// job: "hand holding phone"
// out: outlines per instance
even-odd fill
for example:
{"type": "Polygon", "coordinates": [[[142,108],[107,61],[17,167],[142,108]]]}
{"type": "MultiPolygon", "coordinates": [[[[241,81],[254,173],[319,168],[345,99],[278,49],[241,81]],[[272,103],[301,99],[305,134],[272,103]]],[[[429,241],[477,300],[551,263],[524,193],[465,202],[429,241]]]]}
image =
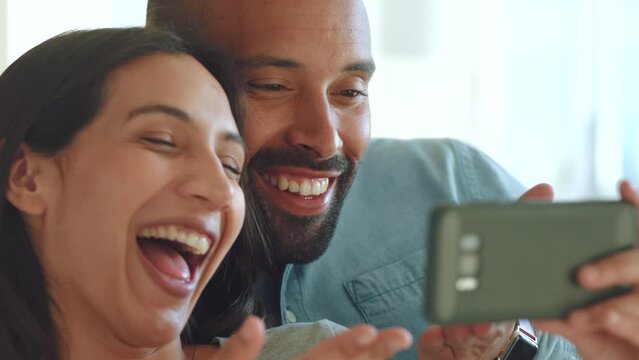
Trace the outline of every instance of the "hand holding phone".
{"type": "Polygon", "coordinates": [[[636,214],[633,206],[622,202],[582,202],[578,203],[529,203],[452,205],[439,207],[433,212],[429,242],[429,249],[426,309],[427,316],[431,321],[444,324],[482,322],[521,318],[561,318],[571,310],[628,291],[631,286],[622,286],[596,291],[587,291],[574,282],[574,272],[579,266],[612,253],[633,247],[636,240],[636,214]]]}

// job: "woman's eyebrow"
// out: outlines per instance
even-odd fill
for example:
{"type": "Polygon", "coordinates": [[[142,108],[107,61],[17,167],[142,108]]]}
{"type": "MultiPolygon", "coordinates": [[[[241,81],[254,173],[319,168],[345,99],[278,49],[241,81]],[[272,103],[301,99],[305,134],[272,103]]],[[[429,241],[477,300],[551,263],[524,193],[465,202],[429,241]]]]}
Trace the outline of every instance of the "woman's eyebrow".
{"type": "MultiPolygon", "coordinates": [[[[145,105],[134,109],[129,112],[127,116],[127,121],[128,121],[140,115],[155,113],[165,114],[188,123],[192,123],[192,118],[184,111],[174,106],[163,104],[154,104],[150,105],[145,105]]],[[[223,140],[238,144],[246,154],[247,149],[246,144],[240,135],[234,132],[228,131],[223,134],[223,140]]]]}
{"type": "Polygon", "coordinates": [[[234,132],[227,132],[223,135],[224,140],[232,142],[238,144],[243,150],[246,155],[247,149],[247,148],[246,144],[240,135],[234,132]]]}
{"type": "Polygon", "coordinates": [[[158,113],[165,114],[188,123],[191,123],[192,121],[191,117],[184,111],[176,107],[170,105],[162,104],[152,104],[138,107],[130,111],[127,116],[127,122],[137,116],[145,114],[154,113],[158,113]]]}

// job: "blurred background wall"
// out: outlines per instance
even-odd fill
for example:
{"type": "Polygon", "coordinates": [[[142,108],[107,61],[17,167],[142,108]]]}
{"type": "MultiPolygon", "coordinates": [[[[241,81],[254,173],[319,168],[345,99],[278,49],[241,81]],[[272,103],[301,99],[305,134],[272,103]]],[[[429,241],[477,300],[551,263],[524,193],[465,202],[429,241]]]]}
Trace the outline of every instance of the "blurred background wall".
{"type": "MultiPolygon", "coordinates": [[[[374,53],[378,68],[370,87],[371,104],[373,115],[373,136],[403,138],[428,137],[453,137],[467,141],[486,152],[526,185],[549,181],[555,186],[558,199],[614,198],[619,178],[629,178],[639,187],[639,20],[639,0],[364,0],[371,19],[374,53]]],[[[60,0],[53,2],[38,0],[0,0],[0,68],[39,42],[60,32],[76,28],[144,25],[146,0],[60,0]]]]}
{"type": "Polygon", "coordinates": [[[528,185],[543,181],[553,183],[561,199],[614,197],[616,184],[621,177],[639,180],[639,0],[366,0],[372,22],[376,59],[379,70],[373,81],[371,100],[374,117],[373,128],[375,136],[408,137],[457,137],[477,145],[528,185]]]}

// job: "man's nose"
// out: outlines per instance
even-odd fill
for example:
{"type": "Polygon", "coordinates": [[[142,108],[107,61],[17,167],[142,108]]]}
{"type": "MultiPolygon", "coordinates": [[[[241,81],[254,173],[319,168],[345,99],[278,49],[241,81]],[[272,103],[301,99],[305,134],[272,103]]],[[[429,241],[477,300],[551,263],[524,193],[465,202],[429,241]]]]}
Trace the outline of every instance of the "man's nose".
{"type": "Polygon", "coordinates": [[[309,154],[311,156],[320,160],[330,158],[341,151],[343,144],[339,131],[340,122],[339,117],[338,110],[333,107],[326,94],[317,93],[313,94],[305,94],[298,99],[295,115],[294,124],[287,130],[286,139],[289,145],[309,154]]]}

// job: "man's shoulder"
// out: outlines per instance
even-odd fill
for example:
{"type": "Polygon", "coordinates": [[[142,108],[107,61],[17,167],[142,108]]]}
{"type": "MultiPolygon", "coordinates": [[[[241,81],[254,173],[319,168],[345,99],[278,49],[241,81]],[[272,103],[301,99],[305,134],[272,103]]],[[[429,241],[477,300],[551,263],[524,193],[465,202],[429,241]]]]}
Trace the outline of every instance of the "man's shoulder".
{"type": "Polygon", "coordinates": [[[512,200],[524,191],[523,186],[503,168],[482,151],[467,143],[453,139],[390,139],[378,138],[372,140],[366,153],[361,162],[356,179],[347,199],[347,203],[352,204],[371,201],[371,195],[381,196],[390,200],[408,198],[430,205],[440,201],[450,202],[495,201],[512,200]]]}
{"type": "Polygon", "coordinates": [[[406,156],[413,159],[420,160],[426,160],[428,164],[438,165],[455,162],[470,157],[485,158],[482,160],[488,160],[484,153],[468,143],[457,139],[449,138],[423,138],[403,139],[381,138],[373,138],[370,142],[364,157],[365,159],[372,157],[376,158],[380,157],[395,158],[398,156],[406,156]]]}
{"type": "Polygon", "coordinates": [[[458,140],[445,138],[439,139],[423,138],[425,139],[405,139],[373,138],[370,143],[362,160],[362,164],[365,170],[370,167],[374,169],[378,165],[401,167],[407,165],[418,165],[421,167],[427,167],[438,168],[442,170],[449,169],[452,164],[453,168],[458,162],[460,158],[460,154],[464,156],[469,153],[477,150],[468,144],[458,140]]]}

